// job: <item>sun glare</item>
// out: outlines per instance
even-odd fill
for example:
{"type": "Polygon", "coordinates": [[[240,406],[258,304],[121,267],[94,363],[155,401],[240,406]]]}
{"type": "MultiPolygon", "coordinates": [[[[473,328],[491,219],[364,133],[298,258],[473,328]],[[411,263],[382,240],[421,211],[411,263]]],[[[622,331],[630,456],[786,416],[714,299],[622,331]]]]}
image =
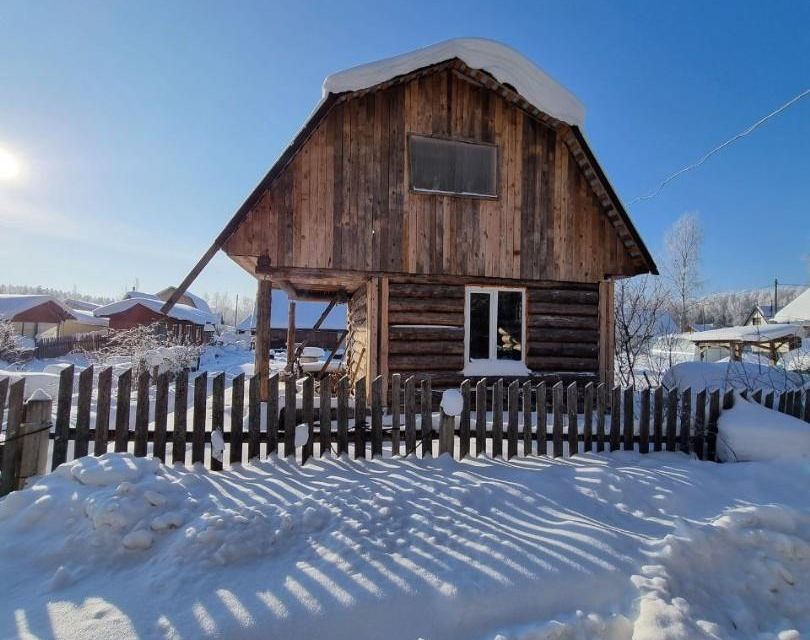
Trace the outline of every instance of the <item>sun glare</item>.
{"type": "Polygon", "coordinates": [[[12,153],[0,147],[0,181],[12,181],[18,178],[20,171],[20,165],[18,161],[12,153]]]}

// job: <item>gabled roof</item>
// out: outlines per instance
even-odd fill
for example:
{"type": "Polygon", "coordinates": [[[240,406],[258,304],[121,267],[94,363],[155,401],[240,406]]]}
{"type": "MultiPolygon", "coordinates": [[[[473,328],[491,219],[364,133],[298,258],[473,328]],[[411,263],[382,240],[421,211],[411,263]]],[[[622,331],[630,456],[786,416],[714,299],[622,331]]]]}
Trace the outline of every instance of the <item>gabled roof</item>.
{"type": "Polygon", "coordinates": [[[54,317],[60,321],[70,319],[75,319],[74,313],[61,302],[51,295],[37,294],[0,294],[0,319],[12,320],[19,315],[43,305],[50,307],[53,312],[54,317]]]}
{"type": "Polygon", "coordinates": [[[777,322],[797,322],[806,323],[810,322],[810,287],[775,314],[774,319],[777,322]]]}
{"type": "Polygon", "coordinates": [[[266,191],[303,145],[335,104],[352,96],[404,82],[445,67],[454,69],[500,95],[539,120],[555,128],[562,128],[567,134],[564,139],[604,208],[607,216],[632,258],[640,264],[637,273],[658,273],[655,263],[634,226],[626,210],[596,159],[580,129],[584,119],[584,108],[577,98],[526,58],[509,47],[490,40],[465,38],[447,41],[406,54],[356,67],[327,77],[322,88],[322,98],[288,147],[282,153],[162,308],[170,309],[237,228],[266,191]]]}
{"type": "MultiPolygon", "coordinates": [[[[108,317],[128,310],[139,305],[159,314],[162,314],[161,308],[164,304],[162,300],[150,297],[146,298],[132,297],[94,309],[94,315],[98,317],[108,317]]],[[[186,305],[176,304],[166,315],[177,320],[190,322],[199,325],[204,325],[208,323],[214,323],[216,319],[211,314],[186,305]]]]}

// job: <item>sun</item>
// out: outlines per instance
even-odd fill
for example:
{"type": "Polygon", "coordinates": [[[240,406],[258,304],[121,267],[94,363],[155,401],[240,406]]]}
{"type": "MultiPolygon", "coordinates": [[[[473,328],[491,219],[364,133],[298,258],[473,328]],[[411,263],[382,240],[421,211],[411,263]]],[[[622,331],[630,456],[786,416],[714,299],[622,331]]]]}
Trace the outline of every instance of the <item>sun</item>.
{"type": "Polygon", "coordinates": [[[12,153],[0,147],[0,181],[14,181],[20,176],[20,165],[18,161],[12,153]]]}

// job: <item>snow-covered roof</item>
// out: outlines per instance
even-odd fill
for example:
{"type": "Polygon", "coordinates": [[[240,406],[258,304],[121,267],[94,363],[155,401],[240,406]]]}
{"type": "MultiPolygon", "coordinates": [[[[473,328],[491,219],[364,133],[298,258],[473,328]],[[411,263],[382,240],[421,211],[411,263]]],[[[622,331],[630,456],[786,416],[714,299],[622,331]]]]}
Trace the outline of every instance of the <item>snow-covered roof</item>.
{"type": "MultiPolygon", "coordinates": [[[[155,298],[139,298],[135,297],[126,299],[100,307],[94,311],[95,315],[101,317],[107,317],[127,310],[135,306],[140,305],[149,309],[156,313],[161,314],[161,309],[164,303],[162,300],[155,298]]],[[[204,325],[207,323],[215,323],[215,320],[210,313],[205,312],[186,305],[177,304],[169,311],[168,316],[178,320],[192,322],[193,324],[204,325]]]]}
{"type": "Polygon", "coordinates": [[[94,315],[94,311],[89,311],[78,309],[72,309],[72,312],[75,317],[76,322],[83,324],[106,327],[109,327],[109,318],[105,317],[99,317],[94,315]]]}
{"type": "Polygon", "coordinates": [[[802,335],[802,329],[798,326],[787,324],[767,324],[758,326],[739,326],[716,329],[688,334],[688,339],[694,342],[724,342],[757,343],[789,337],[802,335]]]}
{"type": "Polygon", "coordinates": [[[797,322],[806,323],[810,322],[810,287],[775,314],[774,319],[777,322],[797,322]]]}
{"type": "MultiPolygon", "coordinates": [[[[182,294],[194,303],[191,306],[207,313],[213,313],[209,305],[203,298],[187,290],[182,294]]],[[[176,291],[176,287],[170,286],[158,292],[158,293],[153,296],[166,302],[172,294],[176,291]]]]}
{"type": "Polygon", "coordinates": [[[66,306],[73,310],[92,311],[102,305],[82,300],[74,299],[66,299],[64,302],[66,306]]]}
{"type": "Polygon", "coordinates": [[[158,301],[162,300],[155,294],[151,294],[144,292],[134,290],[130,291],[127,291],[124,296],[124,299],[149,299],[158,301]]]}
{"type": "Polygon", "coordinates": [[[68,318],[74,318],[76,314],[57,299],[50,295],[42,294],[0,294],[0,319],[11,319],[19,314],[29,310],[50,302],[56,305],[64,311],[68,318]]]}
{"type": "Polygon", "coordinates": [[[455,58],[461,59],[469,67],[486,71],[503,84],[509,84],[530,103],[542,112],[572,125],[583,126],[586,108],[575,96],[522,54],[503,44],[492,40],[479,38],[459,38],[445,41],[404,54],[351,68],[328,76],[323,83],[323,96],[345,92],[365,89],[402,75],[455,58]]]}

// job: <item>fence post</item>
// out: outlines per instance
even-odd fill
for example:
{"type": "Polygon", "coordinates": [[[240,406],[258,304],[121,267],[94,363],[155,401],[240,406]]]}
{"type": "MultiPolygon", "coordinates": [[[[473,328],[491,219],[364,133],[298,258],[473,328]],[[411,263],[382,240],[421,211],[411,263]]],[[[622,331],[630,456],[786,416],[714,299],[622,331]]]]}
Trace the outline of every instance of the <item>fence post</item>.
{"type": "Polygon", "coordinates": [[[74,372],[74,366],[71,365],[60,372],[59,389],[57,403],[57,414],[52,459],[52,470],[67,461],[67,454],[69,434],[74,372]]]}
{"type": "Polygon", "coordinates": [[[640,415],[639,422],[639,452],[646,455],[649,451],[650,419],[650,392],[649,388],[645,388],[641,393],[640,415]]]}
{"type": "Polygon", "coordinates": [[[517,455],[518,443],[518,418],[519,382],[516,380],[509,384],[507,391],[508,420],[507,425],[507,460],[517,455]]]}
{"type": "MultiPolygon", "coordinates": [[[[11,491],[24,488],[26,479],[47,473],[49,438],[51,423],[52,398],[41,389],[37,389],[22,406],[22,422],[12,415],[13,406],[10,406],[7,439],[3,460],[1,495],[5,495],[11,491]]],[[[22,396],[18,394],[19,398],[15,403],[19,405],[22,396]]],[[[19,407],[17,407],[15,413],[19,414],[19,407]]]]}
{"type": "Polygon", "coordinates": [[[492,458],[503,457],[503,379],[499,378],[493,386],[492,399],[492,458]]]}
{"type": "Polygon", "coordinates": [[[690,452],[691,438],[691,388],[688,388],[683,391],[681,398],[681,421],[680,444],[681,451],[688,454],[690,452]]]}
{"type": "Polygon", "coordinates": [[[390,406],[391,420],[391,445],[392,455],[396,456],[400,455],[400,444],[401,388],[401,374],[393,374],[391,378],[391,402],[390,406]]]}
{"type": "Polygon", "coordinates": [[[0,476],[0,495],[5,495],[17,488],[17,484],[21,442],[18,438],[23,420],[24,390],[25,380],[20,380],[10,385],[9,392],[6,438],[3,450],[2,465],[0,476]]]}
{"type": "Polygon", "coordinates": [[[444,390],[440,406],[439,445],[439,455],[448,454],[452,457],[454,452],[455,420],[456,416],[461,415],[464,405],[464,401],[460,392],[454,389],[444,390]]]}
{"type": "Polygon", "coordinates": [[[567,388],[567,396],[568,434],[569,456],[578,455],[578,413],[577,409],[578,399],[578,391],[576,382],[572,382],[567,388]]]}
{"type": "Polygon", "coordinates": [[[624,416],[623,431],[623,450],[634,450],[634,398],[635,390],[632,385],[623,391],[623,400],[624,404],[623,409],[624,416]]]}
{"type": "Polygon", "coordinates": [[[555,458],[563,455],[563,383],[558,381],[552,388],[552,411],[553,417],[552,440],[552,454],[555,458]]]}
{"type": "Polygon", "coordinates": [[[469,379],[465,379],[461,385],[461,392],[463,404],[459,427],[459,459],[463,459],[469,455],[470,445],[471,411],[471,405],[470,390],[471,384],[469,379]]]}
{"type": "Polygon", "coordinates": [[[477,382],[475,387],[476,413],[475,419],[476,433],[476,457],[485,453],[486,445],[486,396],[487,392],[486,383],[486,379],[483,378],[477,382]]]}
{"type": "Polygon", "coordinates": [[[420,401],[421,421],[420,426],[421,430],[422,450],[422,457],[432,456],[433,429],[432,416],[432,388],[430,378],[425,378],[421,383],[421,397],[420,401]]]}
{"type": "Polygon", "coordinates": [[[532,387],[531,382],[526,381],[522,388],[523,429],[523,457],[532,455],[532,441],[533,437],[532,420],[532,387]]]}
{"type": "Polygon", "coordinates": [[[718,421],[720,413],[720,394],[719,390],[714,390],[710,395],[708,427],[707,432],[707,459],[712,462],[716,461],[716,449],[718,430],[718,421]]]}
{"type": "Polygon", "coordinates": [[[547,455],[548,444],[547,423],[547,390],[545,382],[540,382],[537,386],[535,390],[537,413],[537,425],[536,429],[537,451],[538,455],[547,455]]]}
{"type": "Polygon", "coordinates": [[[371,457],[382,457],[383,453],[383,430],[382,426],[383,408],[383,388],[384,378],[381,376],[377,376],[372,383],[371,395],[372,399],[371,414],[371,457]]]}
{"type": "Polygon", "coordinates": [[[584,387],[583,404],[583,451],[589,454],[592,450],[593,430],[593,396],[594,386],[592,382],[588,382],[584,387]]]}
{"type": "Polygon", "coordinates": [[[607,387],[605,383],[599,383],[597,386],[597,413],[596,436],[596,451],[600,453],[605,451],[605,421],[607,406],[607,387]]]}
{"type": "Polygon", "coordinates": [[[609,446],[611,452],[620,449],[621,435],[621,407],[622,391],[620,386],[614,386],[612,394],[610,415],[611,415],[610,433],[609,438],[610,442],[609,446]]]}

